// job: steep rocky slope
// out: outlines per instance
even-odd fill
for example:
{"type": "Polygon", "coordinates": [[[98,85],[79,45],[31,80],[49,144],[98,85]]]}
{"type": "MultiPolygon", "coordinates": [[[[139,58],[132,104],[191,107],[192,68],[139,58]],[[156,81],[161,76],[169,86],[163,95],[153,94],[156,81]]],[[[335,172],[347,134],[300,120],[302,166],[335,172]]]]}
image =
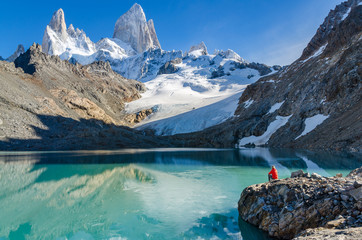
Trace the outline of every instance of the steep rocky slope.
{"type": "Polygon", "coordinates": [[[144,85],[138,81],[126,79],[113,71],[108,63],[102,62],[97,62],[84,66],[78,64],[74,65],[66,61],[61,60],[58,56],[51,56],[43,53],[40,45],[33,44],[27,52],[21,55],[12,63],[1,61],[0,66],[0,149],[75,149],[98,148],[110,148],[142,145],[146,146],[157,145],[153,138],[146,137],[135,131],[122,126],[129,125],[133,119],[124,112],[124,103],[140,98],[140,93],[145,90],[144,85]]]}
{"type": "Polygon", "coordinates": [[[310,177],[309,173],[303,173],[302,169],[292,174],[291,178],[276,180],[266,183],[254,185],[250,186],[243,190],[238,205],[239,214],[246,221],[268,232],[270,236],[276,237],[282,239],[291,239],[297,236],[301,239],[315,239],[313,235],[321,235],[322,232],[327,235],[319,239],[329,239],[329,235],[335,236],[336,232],[328,229],[339,229],[339,236],[347,237],[338,239],[352,239],[362,233],[362,167],[351,172],[347,177],[343,178],[341,176],[325,178],[313,173],[310,177]],[[314,229],[312,228],[322,227],[322,229],[314,229]]]}
{"type": "Polygon", "coordinates": [[[260,145],[266,145],[272,147],[285,147],[319,149],[344,150],[362,152],[362,111],[361,52],[362,8],[360,0],[349,0],[336,7],[328,16],[299,59],[278,73],[264,77],[255,83],[248,86],[240,98],[238,107],[232,120],[193,135],[181,135],[176,138],[185,141],[185,145],[192,146],[236,147],[260,145]]]}

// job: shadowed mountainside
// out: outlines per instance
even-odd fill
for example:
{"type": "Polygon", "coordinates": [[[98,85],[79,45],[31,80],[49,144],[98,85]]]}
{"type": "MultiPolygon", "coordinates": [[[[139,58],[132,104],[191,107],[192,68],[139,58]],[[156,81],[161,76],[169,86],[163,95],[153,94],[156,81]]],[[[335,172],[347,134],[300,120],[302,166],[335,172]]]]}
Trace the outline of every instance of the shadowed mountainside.
{"type": "Polygon", "coordinates": [[[249,145],[259,145],[273,147],[285,147],[311,149],[338,150],[345,150],[355,152],[362,152],[362,83],[361,79],[362,69],[361,47],[362,29],[362,7],[359,0],[350,0],[337,6],[335,10],[331,11],[299,59],[278,73],[264,77],[255,83],[248,86],[239,100],[239,104],[235,113],[235,117],[223,123],[200,132],[174,136],[177,140],[184,141],[186,146],[225,147],[231,147],[249,145]]]}

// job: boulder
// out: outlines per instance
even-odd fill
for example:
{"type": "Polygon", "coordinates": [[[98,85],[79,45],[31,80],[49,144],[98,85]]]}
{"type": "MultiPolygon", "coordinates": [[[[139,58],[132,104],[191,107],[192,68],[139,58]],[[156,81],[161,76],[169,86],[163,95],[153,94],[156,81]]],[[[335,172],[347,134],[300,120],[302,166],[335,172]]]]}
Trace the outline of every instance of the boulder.
{"type": "MultiPolygon", "coordinates": [[[[291,239],[298,236],[307,229],[321,227],[329,229],[336,228],[341,228],[362,227],[362,219],[359,219],[362,205],[362,187],[356,188],[353,187],[353,182],[362,180],[361,178],[354,175],[337,180],[333,177],[323,177],[313,172],[310,178],[304,177],[304,172],[300,170],[292,173],[291,178],[281,179],[271,182],[249,186],[243,190],[238,205],[239,214],[241,218],[267,232],[270,236],[282,239],[291,239]]],[[[352,172],[359,172],[355,170],[352,172]]]]}
{"type": "Polygon", "coordinates": [[[300,177],[304,176],[304,174],[303,170],[299,170],[291,173],[291,178],[300,177]]]}
{"type": "Polygon", "coordinates": [[[354,199],[354,200],[358,201],[362,200],[362,187],[359,187],[359,188],[351,190],[348,192],[354,199]]]}
{"type": "Polygon", "coordinates": [[[328,222],[325,227],[328,228],[334,228],[338,227],[343,224],[345,224],[343,223],[347,220],[346,219],[342,217],[337,219],[336,219],[328,222]]]}

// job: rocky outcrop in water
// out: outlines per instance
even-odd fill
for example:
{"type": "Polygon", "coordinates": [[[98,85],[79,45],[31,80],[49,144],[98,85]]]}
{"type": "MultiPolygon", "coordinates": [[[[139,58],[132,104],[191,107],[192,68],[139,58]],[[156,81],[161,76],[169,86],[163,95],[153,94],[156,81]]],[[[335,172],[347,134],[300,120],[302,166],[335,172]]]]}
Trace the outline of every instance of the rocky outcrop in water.
{"type": "Polygon", "coordinates": [[[238,205],[239,214],[246,221],[257,226],[261,229],[268,232],[270,236],[276,237],[282,239],[290,239],[299,236],[298,240],[303,238],[308,235],[308,239],[312,239],[312,235],[326,233],[332,236],[336,234],[335,230],[328,229],[337,229],[341,232],[355,236],[357,232],[362,234],[362,167],[353,171],[346,178],[338,177],[323,177],[314,173],[310,175],[308,173],[304,174],[302,170],[298,172],[293,173],[291,178],[276,180],[267,183],[252,185],[243,190],[238,205]],[[322,229],[314,229],[314,228],[322,227],[322,229]]]}

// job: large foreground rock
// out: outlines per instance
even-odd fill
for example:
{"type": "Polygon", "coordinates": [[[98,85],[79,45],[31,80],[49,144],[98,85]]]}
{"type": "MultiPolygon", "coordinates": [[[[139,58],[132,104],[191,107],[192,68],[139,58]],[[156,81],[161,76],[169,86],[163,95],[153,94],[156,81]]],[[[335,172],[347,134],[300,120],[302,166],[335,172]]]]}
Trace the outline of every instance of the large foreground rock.
{"type": "Polygon", "coordinates": [[[362,235],[362,227],[356,227],[358,228],[340,229],[329,229],[321,228],[313,229],[309,229],[301,234],[301,235],[295,238],[295,240],[326,240],[324,239],[333,240],[360,240],[362,235]]]}
{"type": "MultiPolygon", "coordinates": [[[[362,227],[362,194],[361,175],[362,167],[353,172],[345,178],[332,177],[328,178],[313,174],[310,177],[305,174],[292,178],[283,179],[261,184],[253,185],[243,190],[238,205],[239,215],[246,221],[257,226],[261,229],[268,232],[270,236],[285,239],[290,239],[296,237],[299,233],[301,236],[308,236],[313,234],[312,230],[303,233],[303,231],[312,228],[323,227],[322,231],[314,231],[315,234],[324,234],[330,232],[331,235],[338,235],[338,231],[331,231],[328,229],[341,229],[342,232],[356,232],[351,230],[342,230],[359,227],[362,227]]],[[[360,232],[360,228],[355,230],[360,232]]]]}

